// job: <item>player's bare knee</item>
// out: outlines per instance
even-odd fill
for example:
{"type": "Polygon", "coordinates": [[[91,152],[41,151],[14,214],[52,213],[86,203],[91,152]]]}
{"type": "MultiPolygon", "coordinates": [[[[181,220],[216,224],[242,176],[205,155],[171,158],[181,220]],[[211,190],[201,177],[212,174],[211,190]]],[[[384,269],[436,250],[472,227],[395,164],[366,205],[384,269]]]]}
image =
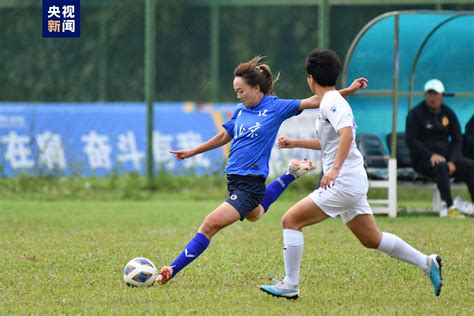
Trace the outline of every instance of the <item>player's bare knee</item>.
{"type": "Polygon", "coordinates": [[[211,238],[222,228],[214,221],[206,216],[206,218],[198,230],[209,238],[211,238]]]}
{"type": "Polygon", "coordinates": [[[282,218],[281,223],[283,229],[289,229],[298,230],[302,227],[299,227],[297,223],[293,220],[291,214],[286,213],[282,218]]]}

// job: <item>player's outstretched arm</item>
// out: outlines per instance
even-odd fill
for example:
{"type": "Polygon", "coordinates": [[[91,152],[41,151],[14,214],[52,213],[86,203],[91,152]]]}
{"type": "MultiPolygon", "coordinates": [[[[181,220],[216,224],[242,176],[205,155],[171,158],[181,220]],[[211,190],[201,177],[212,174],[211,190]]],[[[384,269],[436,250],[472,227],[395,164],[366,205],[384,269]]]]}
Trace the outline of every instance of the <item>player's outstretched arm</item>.
{"type": "Polygon", "coordinates": [[[297,109],[300,111],[307,109],[319,108],[321,100],[321,97],[320,97],[316,95],[311,96],[311,97],[304,99],[301,100],[300,107],[297,109]]]}
{"type": "MultiPolygon", "coordinates": [[[[368,81],[366,78],[361,77],[354,80],[350,86],[346,88],[339,90],[339,93],[344,97],[346,97],[354,93],[359,89],[367,87],[368,81]]],[[[315,108],[319,108],[321,100],[321,97],[314,95],[314,96],[304,99],[301,100],[301,103],[299,109],[300,110],[315,108]]]]}
{"type": "Polygon", "coordinates": [[[357,90],[362,88],[362,89],[366,88],[368,84],[368,80],[365,78],[362,77],[360,78],[355,79],[349,87],[339,90],[339,93],[344,97],[346,97],[356,92],[357,90]]]}
{"type": "Polygon", "coordinates": [[[181,160],[192,157],[196,155],[216,148],[224,145],[233,140],[227,132],[227,131],[223,130],[218,134],[213,137],[204,143],[193,149],[189,150],[170,150],[170,154],[175,154],[177,160],[181,160]]]}
{"type": "Polygon", "coordinates": [[[309,149],[320,150],[321,148],[320,140],[318,139],[296,139],[285,136],[282,136],[278,138],[278,147],[281,148],[305,148],[309,149]]]}

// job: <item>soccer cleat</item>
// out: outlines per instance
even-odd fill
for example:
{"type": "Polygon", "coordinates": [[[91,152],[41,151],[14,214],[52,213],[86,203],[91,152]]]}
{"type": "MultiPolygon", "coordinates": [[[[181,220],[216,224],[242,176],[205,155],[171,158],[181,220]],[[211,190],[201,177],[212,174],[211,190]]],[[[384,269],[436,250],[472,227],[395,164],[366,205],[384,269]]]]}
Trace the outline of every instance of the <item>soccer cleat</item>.
{"type": "Polygon", "coordinates": [[[172,277],[173,271],[172,267],[164,266],[163,268],[162,266],[160,273],[157,278],[156,281],[162,285],[168,282],[172,277]]]}
{"type": "Polygon", "coordinates": [[[442,283],[442,270],[441,272],[442,264],[442,260],[440,256],[436,254],[433,254],[427,257],[428,265],[427,273],[432,283],[435,296],[439,296],[441,291],[442,283]]]}
{"type": "Polygon", "coordinates": [[[311,161],[306,159],[299,161],[295,159],[294,159],[289,162],[287,173],[291,174],[296,178],[297,178],[316,168],[316,164],[311,161]]]}
{"type": "Polygon", "coordinates": [[[456,207],[453,206],[449,208],[448,213],[448,217],[453,218],[461,219],[465,218],[465,214],[464,216],[456,207]]]}
{"type": "Polygon", "coordinates": [[[266,293],[276,297],[283,297],[289,299],[297,299],[299,295],[300,291],[298,285],[292,286],[287,284],[283,281],[273,285],[262,285],[261,284],[260,289],[266,293]]]}

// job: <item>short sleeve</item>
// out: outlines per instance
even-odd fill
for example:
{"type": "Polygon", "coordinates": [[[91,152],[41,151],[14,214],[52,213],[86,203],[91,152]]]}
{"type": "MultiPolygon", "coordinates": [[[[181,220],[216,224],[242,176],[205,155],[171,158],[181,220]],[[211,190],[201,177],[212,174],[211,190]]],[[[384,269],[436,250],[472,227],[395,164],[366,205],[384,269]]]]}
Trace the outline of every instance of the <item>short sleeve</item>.
{"type": "Polygon", "coordinates": [[[222,126],[233,139],[234,136],[234,131],[235,121],[237,117],[240,110],[238,107],[234,112],[233,116],[232,117],[229,121],[223,123],[222,126]]]}
{"type": "Polygon", "coordinates": [[[354,118],[352,113],[350,109],[346,104],[336,103],[330,103],[328,102],[321,107],[321,112],[323,115],[330,123],[334,128],[337,131],[345,127],[354,127],[354,118]]]}
{"type": "Polygon", "coordinates": [[[276,110],[279,114],[282,119],[287,119],[293,116],[295,116],[301,113],[298,109],[299,109],[301,102],[301,100],[295,99],[296,100],[282,99],[276,99],[276,110]]]}

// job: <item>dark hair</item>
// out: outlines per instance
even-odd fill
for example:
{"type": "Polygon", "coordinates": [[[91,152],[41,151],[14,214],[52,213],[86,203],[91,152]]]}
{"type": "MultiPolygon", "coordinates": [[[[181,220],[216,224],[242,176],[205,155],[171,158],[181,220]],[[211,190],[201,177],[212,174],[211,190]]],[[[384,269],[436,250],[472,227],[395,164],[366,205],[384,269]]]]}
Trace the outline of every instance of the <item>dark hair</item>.
{"type": "Polygon", "coordinates": [[[306,72],[313,77],[316,82],[321,86],[335,86],[340,73],[342,71],[342,67],[338,57],[336,53],[331,50],[317,49],[313,49],[310,53],[306,60],[305,65],[306,72]]]}
{"type": "Polygon", "coordinates": [[[265,64],[260,63],[260,60],[264,57],[257,56],[252,59],[246,62],[239,64],[234,71],[234,76],[243,78],[248,85],[254,86],[258,85],[260,89],[264,95],[272,95],[275,83],[279,80],[280,74],[273,80],[271,70],[269,66],[265,64]]]}

